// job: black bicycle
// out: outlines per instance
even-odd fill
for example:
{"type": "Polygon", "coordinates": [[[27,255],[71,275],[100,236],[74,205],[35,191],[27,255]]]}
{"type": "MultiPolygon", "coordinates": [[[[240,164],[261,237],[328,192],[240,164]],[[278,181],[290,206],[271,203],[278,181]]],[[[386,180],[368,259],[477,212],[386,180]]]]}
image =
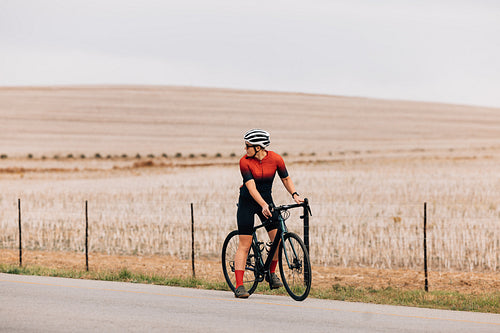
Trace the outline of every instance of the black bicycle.
{"type": "MultiPolygon", "coordinates": [[[[257,239],[256,231],[271,222],[271,219],[265,221],[261,224],[253,228],[253,240],[247,258],[244,277],[244,285],[246,290],[251,294],[256,290],[258,283],[264,280],[270,281],[270,265],[276,251],[279,250],[279,268],[283,284],[288,293],[294,300],[301,301],[305,299],[308,295],[310,290],[312,278],[310,260],[308,252],[301,238],[296,234],[288,231],[285,222],[290,216],[289,209],[303,207],[304,213],[312,215],[307,198],[303,203],[299,204],[284,205],[276,207],[271,207],[273,214],[277,215],[279,226],[273,243],[266,243],[262,242],[257,239]],[[267,253],[267,258],[264,262],[264,257],[267,253]]],[[[222,250],[222,268],[227,283],[232,291],[236,289],[234,257],[239,243],[238,230],[234,230],[228,234],[224,242],[222,250]]]]}

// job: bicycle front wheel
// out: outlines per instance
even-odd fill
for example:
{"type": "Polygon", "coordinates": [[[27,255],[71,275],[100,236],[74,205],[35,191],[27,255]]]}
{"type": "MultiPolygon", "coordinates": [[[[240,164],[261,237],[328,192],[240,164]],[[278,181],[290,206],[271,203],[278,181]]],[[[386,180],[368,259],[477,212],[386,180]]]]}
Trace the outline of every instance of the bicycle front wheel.
{"type": "Polygon", "coordinates": [[[287,291],[292,298],[297,301],[301,301],[307,298],[310,290],[312,278],[310,261],[308,253],[303,242],[299,236],[293,233],[287,233],[284,237],[283,244],[280,245],[279,262],[280,272],[284,286],[287,291]]]}
{"type": "MultiPolygon", "coordinates": [[[[222,253],[222,268],[225,279],[228,285],[233,292],[236,290],[235,265],[234,259],[239,243],[239,235],[237,230],[234,230],[227,236],[223,244],[222,253]]],[[[251,294],[257,289],[258,282],[255,278],[255,271],[256,267],[255,262],[255,257],[253,248],[251,246],[247,257],[243,282],[246,290],[251,294]]]]}

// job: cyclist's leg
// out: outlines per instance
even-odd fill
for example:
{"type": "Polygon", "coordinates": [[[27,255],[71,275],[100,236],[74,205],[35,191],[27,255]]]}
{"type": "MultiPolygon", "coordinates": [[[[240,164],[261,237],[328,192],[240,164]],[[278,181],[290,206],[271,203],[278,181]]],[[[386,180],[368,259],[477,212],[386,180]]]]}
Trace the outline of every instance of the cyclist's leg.
{"type": "MultiPolygon", "coordinates": [[[[273,220],[270,224],[265,227],[268,233],[270,241],[273,242],[275,238],[279,224],[277,216],[273,216],[273,220]]],[[[278,259],[279,250],[274,253],[271,269],[271,272],[274,273],[274,269],[278,259]]],[[[262,212],[258,212],[259,217],[262,222],[266,220],[266,219],[268,219],[263,216],[262,212]]],[[[272,204],[272,199],[271,202],[272,204]]]]}
{"type": "MultiPolygon", "coordinates": [[[[278,263],[279,255],[279,246],[273,256],[270,266],[269,270],[270,276],[269,274],[270,281],[269,279],[271,289],[279,288],[283,285],[276,274],[275,274],[278,263]]],[[[274,242],[277,233],[277,229],[279,225],[279,222],[277,216],[273,216],[273,222],[266,226],[267,231],[271,242],[274,242]]],[[[265,218],[260,212],[259,217],[261,221],[265,218]]]]}
{"type": "MultiPolygon", "coordinates": [[[[274,254],[271,262],[270,269],[270,273],[275,273],[278,262],[279,248],[278,246],[277,249],[274,254]]],[[[273,243],[277,233],[277,229],[274,229],[267,232],[271,241],[272,241],[273,243]]]]}
{"type": "Polygon", "coordinates": [[[243,285],[243,277],[245,270],[247,256],[251,246],[253,230],[255,210],[256,209],[252,203],[247,200],[243,200],[240,198],[238,205],[237,217],[239,237],[239,241],[238,248],[235,255],[235,263],[236,287],[243,285]]]}
{"type": "MultiPolygon", "coordinates": [[[[269,238],[271,242],[274,242],[275,236],[276,238],[277,229],[273,229],[268,231],[269,238]]],[[[275,251],[273,258],[273,261],[277,261],[278,259],[278,252],[280,251],[275,251]]]]}
{"type": "Polygon", "coordinates": [[[239,242],[237,250],[235,256],[235,270],[245,270],[246,261],[249,250],[251,246],[252,239],[252,235],[239,235],[239,242]]]}

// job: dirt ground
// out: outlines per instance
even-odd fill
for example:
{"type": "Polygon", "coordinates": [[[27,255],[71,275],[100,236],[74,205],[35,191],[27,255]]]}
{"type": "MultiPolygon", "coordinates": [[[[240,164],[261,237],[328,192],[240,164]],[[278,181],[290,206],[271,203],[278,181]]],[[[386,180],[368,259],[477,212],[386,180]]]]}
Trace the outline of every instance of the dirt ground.
{"type": "MultiPolygon", "coordinates": [[[[424,289],[424,273],[411,270],[388,270],[369,268],[353,268],[313,266],[313,287],[322,288],[327,288],[337,284],[345,286],[380,288],[391,287],[409,290],[424,289]]],[[[89,270],[100,271],[116,271],[126,268],[130,271],[137,273],[162,275],[166,277],[192,277],[192,265],[191,260],[181,260],[177,258],[168,256],[114,256],[103,254],[89,254],[89,270]]],[[[494,292],[500,290],[500,272],[488,273],[464,272],[435,272],[431,271],[428,278],[429,284],[429,290],[437,290],[456,291],[464,293],[473,293],[494,292]]],[[[80,270],[85,270],[85,255],[80,253],[33,251],[23,251],[23,266],[35,265],[52,268],[60,268],[80,270]]],[[[195,259],[195,274],[197,278],[202,278],[211,281],[224,281],[220,261],[215,260],[195,259]]],[[[0,254],[0,263],[9,264],[19,264],[19,254],[17,250],[11,250],[1,249],[0,254]]]]}

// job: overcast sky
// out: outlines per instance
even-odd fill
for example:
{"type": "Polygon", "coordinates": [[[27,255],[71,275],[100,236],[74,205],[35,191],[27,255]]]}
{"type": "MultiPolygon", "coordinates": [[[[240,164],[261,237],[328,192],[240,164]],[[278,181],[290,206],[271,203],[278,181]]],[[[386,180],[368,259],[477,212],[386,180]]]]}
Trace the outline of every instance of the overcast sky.
{"type": "Polygon", "coordinates": [[[216,87],[301,92],[479,105],[500,107],[500,0],[445,1],[435,0],[341,0],[276,1],[270,0],[175,0],[98,0],[0,0],[0,86],[28,85],[105,84],[141,84],[216,87]]]}

